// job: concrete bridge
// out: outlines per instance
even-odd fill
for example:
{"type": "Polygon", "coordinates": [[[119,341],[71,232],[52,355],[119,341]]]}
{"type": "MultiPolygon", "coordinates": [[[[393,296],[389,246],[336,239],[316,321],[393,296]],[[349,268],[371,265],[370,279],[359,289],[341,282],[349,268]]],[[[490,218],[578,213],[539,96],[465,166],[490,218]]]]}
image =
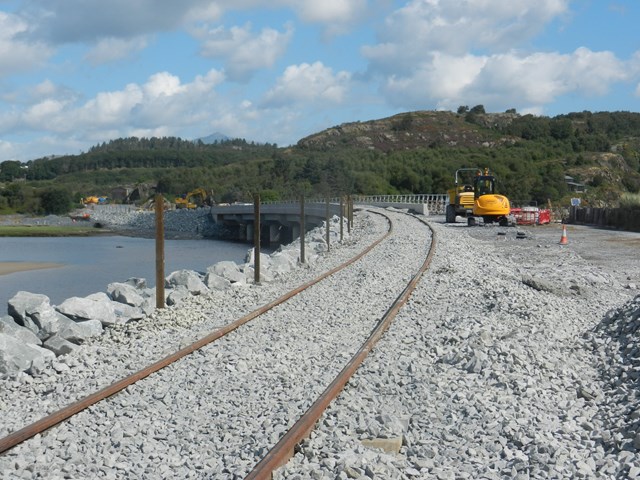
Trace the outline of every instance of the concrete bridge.
{"type": "MultiPolygon", "coordinates": [[[[300,222],[301,206],[299,201],[264,203],[260,206],[261,237],[265,244],[284,244],[289,243],[300,236],[300,222]]],[[[436,214],[443,214],[447,200],[445,194],[416,194],[414,195],[398,195],[352,196],[354,208],[366,206],[391,207],[402,209],[408,209],[423,215],[436,214]]],[[[254,226],[254,204],[213,205],[210,210],[210,217],[224,232],[224,239],[253,242],[254,226]]],[[[305,201],[305,230],[310,230],[323,224],[327,216],[327,208],[329,216],[340,215],[340,198],[330,198],[328,206],[325,199],[309,199],[305,201]]]]}

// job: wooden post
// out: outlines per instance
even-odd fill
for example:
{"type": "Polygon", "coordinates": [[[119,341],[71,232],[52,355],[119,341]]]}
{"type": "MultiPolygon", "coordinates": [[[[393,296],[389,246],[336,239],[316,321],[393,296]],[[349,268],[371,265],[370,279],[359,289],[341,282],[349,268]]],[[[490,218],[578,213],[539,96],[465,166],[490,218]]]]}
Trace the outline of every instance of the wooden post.
{"type": "Polygon", "coordinates": [[[303,265],[306,261],[305,256],[305,245],[306,231],[305,208],[305,197],[303,193],[300,198],[300,261],[303,265]]]}
{"type": "Polygon", "coordinates": [[[327,251],[331,250],[330,249],[330,201],[329,197],[326,197],[326,237],[327,251]]]}
{"type": "Polygon", "coordinates": [[[164,278],[164,200],[162,194],[155,194],[155,201],[156,239],[156,308],[162,309],[165,307],[164,278]]]}
{"type": "Polygon", "coordinates": [[[344,237],[344,225],[343,227],[344,219],[344,197],[340,195],[340,242],[342,242],[344,237]]]}
{"type": "Polygon", "coordinates": [[[254,194],[254,263],[254,283],[259,285],[260,281],[260,253],[261,233],[260,210],[260,194],[254,194]]]}
{"type": "Polygon", "coordinates": [[[347,198],[347,223],[348,233],[351,234],[352,223],[353,219],[352,215],[353,213],[353,207],[352,198],[350,194],[347,198]]]}

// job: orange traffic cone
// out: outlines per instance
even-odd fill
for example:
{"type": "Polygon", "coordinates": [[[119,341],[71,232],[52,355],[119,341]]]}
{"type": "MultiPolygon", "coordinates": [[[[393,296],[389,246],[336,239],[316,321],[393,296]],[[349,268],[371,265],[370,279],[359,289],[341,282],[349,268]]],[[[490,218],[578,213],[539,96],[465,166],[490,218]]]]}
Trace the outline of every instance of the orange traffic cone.
{"type": "Polygon", "coordinates": [[[559,243],[560,245],[564,245],[568,244],[567,234],[566,229],[566,225],[563,224],[563,226],[562,235],[559,243]]]}

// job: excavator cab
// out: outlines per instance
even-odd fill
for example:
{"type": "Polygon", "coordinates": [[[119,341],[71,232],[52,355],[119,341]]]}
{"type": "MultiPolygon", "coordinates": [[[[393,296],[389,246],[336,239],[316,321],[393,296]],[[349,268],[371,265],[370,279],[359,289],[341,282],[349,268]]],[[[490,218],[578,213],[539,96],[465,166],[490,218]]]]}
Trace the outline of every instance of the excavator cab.
{"type": "Polygon", "coordinates": [[[483,175],[476,177],[474,195],[476,198],[481,196],[495,193],[495,177],[488,175],[483,175]]]}

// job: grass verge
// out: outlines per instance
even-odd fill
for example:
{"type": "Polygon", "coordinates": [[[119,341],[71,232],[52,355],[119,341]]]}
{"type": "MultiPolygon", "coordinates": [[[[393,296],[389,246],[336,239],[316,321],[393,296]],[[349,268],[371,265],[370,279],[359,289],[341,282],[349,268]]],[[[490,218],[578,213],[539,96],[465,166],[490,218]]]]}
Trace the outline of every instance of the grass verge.
{"type": "Polygon", "coordinates": [[[0,226],[0,237],[59,237],[82,236],[93,236],[112,233],[109,230],[97,228],[90,226],[63,226],[35,225],[31,226],[27,225],[0,226]]]}

